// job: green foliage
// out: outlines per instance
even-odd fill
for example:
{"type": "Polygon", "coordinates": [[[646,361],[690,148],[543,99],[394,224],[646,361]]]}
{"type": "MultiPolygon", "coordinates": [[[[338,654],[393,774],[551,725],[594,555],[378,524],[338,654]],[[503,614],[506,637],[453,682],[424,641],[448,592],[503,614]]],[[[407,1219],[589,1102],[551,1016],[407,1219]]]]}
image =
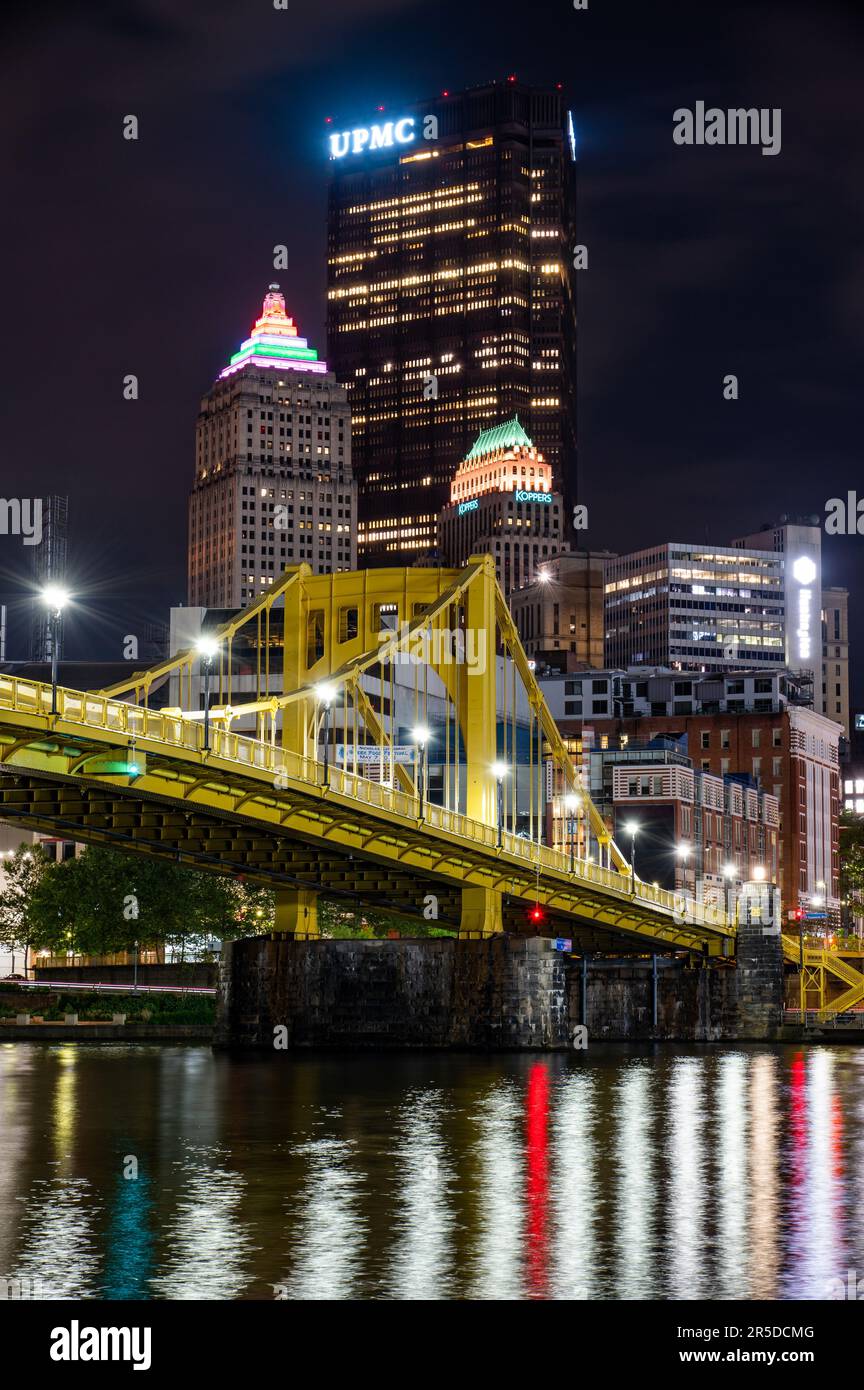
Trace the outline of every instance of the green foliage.
{"type": "Polygon", "coordinates": [[[844,812],[840,819],[840,896],[843,907],[845,924],[850,926],[854,918],[864,916],[864,820],[844,812]]]}
{"type": "Polygon", "coordinates": [[[76,858],[59,863],[48,863],[30,885],[25,905],[31,946],[56,953],[103,955],[145,947],[172,946],[182,959],[188,949],[198,952],[208,943],[270,929],[273,914],[272,895],[233,879],[200,872],[163,860],[127,854],[103,847],[90,847],[76,858]]]}
{"type": "Polygon", "coordinates": [[[365,939],[386,938],[391,931],[398,931],[402,937],[423,938],[455,935],[455,931],[419,917],[401,915],[394,910],[365,907],[351,908],[344,899],[331,900],[321,897],[318,907],[319,929],[322,935],[335,939],[365,939]]]}
{"type": "Polygon", "coordinates": [[[54,862],[40,845],[21,844],[4,865],[4,882],[0,891],[0,946],[9,951],[25,950],[25,961],[30,949],[36,945],[39,931],[39,921],[34,911],[34,897],[42,881],[54,862]]]}

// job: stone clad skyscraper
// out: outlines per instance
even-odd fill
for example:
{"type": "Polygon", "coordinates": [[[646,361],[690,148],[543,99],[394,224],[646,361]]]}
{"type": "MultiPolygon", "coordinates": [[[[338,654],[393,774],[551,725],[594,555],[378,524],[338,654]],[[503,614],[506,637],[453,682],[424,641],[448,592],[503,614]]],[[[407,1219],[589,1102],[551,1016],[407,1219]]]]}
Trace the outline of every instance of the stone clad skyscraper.
{"type": "Polygon", "coordinates": [[[197,423],[195,480],[189,502],[188,603],[206,608],[239,608],[266,591],[287,565],[305,561],[320,573],[356,569],[356,488],[352,477],[350,413],[346,393],[293,324],[278,285],[271,284],[250,335],[202,399],[197,423]]]}

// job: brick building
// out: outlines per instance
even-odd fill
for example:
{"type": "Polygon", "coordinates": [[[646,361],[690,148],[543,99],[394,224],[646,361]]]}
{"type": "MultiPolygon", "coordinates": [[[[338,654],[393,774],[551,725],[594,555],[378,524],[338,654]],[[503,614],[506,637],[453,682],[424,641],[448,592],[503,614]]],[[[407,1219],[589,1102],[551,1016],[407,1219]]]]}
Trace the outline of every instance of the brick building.
{"type": "MultiPolygon", "coordinates": [[[[747,883],[760,880],[769,885],[777,881],[779,862],[779,803],[774,796],[761,791],[747,777],[719,776],[695,769],[680,740],[659,736],[646,743],[618,743],[586,724],[571,750],[583,765],[583,783],[624,853],[633,853],[638,878],[728,909],[747,883]],[[631,843],[630,826],[638,827],[631,843]]],[[[557,847],[566,851],[571,842],[577,854],[591,855],[593,846],[585,841],[585,821],[558,795],[551,800],[551,839],[557,847]]]]}
{"type": "MultiPolygon", "coordinates": [[[[659,734],[675,738],[698,771],[718,778],[746,774],[754,786],[778,799],[780,811],[778,878],[784,915],[800,906],[806,909],[826,905],[830,921],[839,919],[839,743],[842,730],[838,724],[807,707],[792,703],[784,693],[783,673],[774,674],[772,692],[737,693],[738,681],[755,690],[767,678],[733,675],[713,680],[701,690],[696,682],[688,692],[687,709],[675,713],[671,699],[665,706],[667,713],[621,714],[622,708],[635,708],[626,696],[642,684],[656,680],[662,684],[678,679],[678,672],[583,672],[578,676],[549,676],[540,682],[563,734],[578,740],[589,727],[601,747],[616,748],[635,742],[643,745],[659,734]],[[568,699],[567,687],[577,684],[582,690],[568,699]],[[580,703],[582,718],[571,706],[580,703]]],[[[663,701],[651,700],[648,708],[664,708],[663,701]]]]}

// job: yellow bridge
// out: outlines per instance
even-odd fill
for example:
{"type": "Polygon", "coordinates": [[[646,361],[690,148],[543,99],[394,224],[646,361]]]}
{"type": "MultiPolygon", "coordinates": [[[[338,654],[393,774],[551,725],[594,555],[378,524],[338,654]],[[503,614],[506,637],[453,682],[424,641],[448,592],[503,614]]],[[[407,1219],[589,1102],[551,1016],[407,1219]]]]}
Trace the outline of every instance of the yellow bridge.
{"type": "Polygon", "coordinates": [[[592,802],[554,723],[521,645],[487,555],[458,571],[417,568],[315,576],[305,564],[287,571],[268,593],[215,632],[218,649],[210,658],[206,718],[200,700],[202,653],[192,649],[101,693],[57,689],[31,681],[0,675],[0,817],[38,832],[120,847],[268,885],[276,890],[277,930],[308,938],[316,935],[319,894],[433,918],[468,938],[531,928],[531,912],[539,907],[546,930],[572,939],[574,950],[690,950],[715,957],[734,954],[735,926],[723,913],[639,881],[592,802]],[[566,806],[569,832],[565,843],[549,844],[552,806],[566,806]],[[150,708],[151,694],[169,680],[177,702],[168,708],[150,708]]]}

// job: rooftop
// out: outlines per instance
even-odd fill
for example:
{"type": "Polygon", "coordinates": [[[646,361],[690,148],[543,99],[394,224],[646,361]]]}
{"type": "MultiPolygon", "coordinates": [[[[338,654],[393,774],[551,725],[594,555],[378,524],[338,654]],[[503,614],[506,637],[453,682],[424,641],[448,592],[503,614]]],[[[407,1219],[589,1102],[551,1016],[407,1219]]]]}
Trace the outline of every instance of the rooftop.
{"type": "Polygon", "coordinates": [[[502,453],[510,448],[534,448],[533,443],[516,417],[512,419],[482,431],[466,457],[466,462],[492,454],[502,453]]]}

